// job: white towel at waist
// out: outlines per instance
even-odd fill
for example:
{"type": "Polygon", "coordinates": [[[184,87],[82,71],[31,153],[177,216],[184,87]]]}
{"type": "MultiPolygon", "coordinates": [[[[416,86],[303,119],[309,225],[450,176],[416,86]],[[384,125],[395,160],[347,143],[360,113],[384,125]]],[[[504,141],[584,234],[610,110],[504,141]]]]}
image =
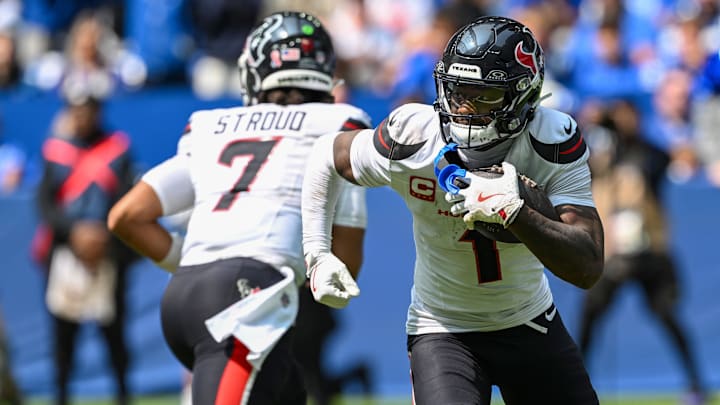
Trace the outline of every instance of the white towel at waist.
{"type": "Polygon", "coordinates": [[[254,368],[259,370],[266,357],[281,337],[294,322],[296,318],[298,309],[298,293],[293,270],[284,266],[280,270],[286,278],[275,284],[252,294],[237,302],[205,321],[207,329],[216,341],[220,342],[232,335],[245,345],[249,351],[247,358],[254,368]]]}

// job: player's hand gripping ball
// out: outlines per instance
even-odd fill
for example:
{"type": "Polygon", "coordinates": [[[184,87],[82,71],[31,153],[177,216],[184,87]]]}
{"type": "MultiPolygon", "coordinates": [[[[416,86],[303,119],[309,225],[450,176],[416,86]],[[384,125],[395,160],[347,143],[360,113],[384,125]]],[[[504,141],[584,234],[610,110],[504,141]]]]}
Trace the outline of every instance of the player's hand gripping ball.
{"type": "Polygon", "coordinates": [[[446,200],[453,205],[451,210],[454,215],[463,214],[466,222],[471,221],[475,230],[484,236],[492,240],[508,243],[521,243],[513,233],[506,228],[515,218],[524,204],[550,219],[559,221],[560,219],[553,205],[545,193],[536,182],[526,176],[516,172],[514,166],[507,164],[469,171],[468,176],[470,184],[461,185],[458,193],[447,193],[446,200]],[[499,186],[491,182],[475,187],[481,187],[479,191],[469,192],[472,187],[473,177],[499,180],[499,186]],[[504,185],[501,179],[507,170],[512,171],[517,182],[517,188],[506,179],[504,185]],[[473,205],[483,205],[475,208],[476,214],[471,216],[473,205]],[[472,198],[474,203],[468,203],[465,198],[472,198]],[[499,194],[503,196],[494,196],[499,194]]]}

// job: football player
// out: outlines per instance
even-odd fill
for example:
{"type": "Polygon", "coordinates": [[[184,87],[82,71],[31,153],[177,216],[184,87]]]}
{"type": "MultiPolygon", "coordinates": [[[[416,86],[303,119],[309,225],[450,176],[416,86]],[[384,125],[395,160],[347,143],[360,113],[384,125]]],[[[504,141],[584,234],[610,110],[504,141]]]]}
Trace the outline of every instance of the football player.
{"type": "MultiPolygon", "coordinates": [[[[238,61],[246,106],[193,112],[186,133],[178,144],[178,154],[146,172],[141,181],[111,210],[107,225],[129,245],[174,274],[164,293],[161,308],[162,327],[168,345],[183,365],[193,372],[192,401],[197,404],[306,404],[306,393],[301,374],[291,352],[290,330],[297,312],[297,286],[306,281],[301,239],[301,184],[313,143],[324,133],[370,127],[370,118],[363,110],[333,100],[335,57],[331,39],[317,18],[300,12],[279,12],[268,16],[250,33],[238,61]],[[157,219],[182,212],[192,208],[185,236],[169,233],[157,219]]],[[[346,182],[343,202],[338,206],[333,244],[340,246],[353,274],[357,272],[361,255],[366,211],[363,189],[346,182]]]]}
{"type": "Polygon", "coordinates": [[[543,51],[529,29],[516,21],[501,17],[481,17],[454,33],[434,71],[438,96],[434,106],[410,103],[397,108],[374,130],[351,131],[323,137],[316,143],[303,186],[303,242],[314,299],[339,308],[361,292],[342,262],[331,253],[329,231],[330,214],[342,178],[366,187],[389,186],[402,196],[412,214],[416,256],[414,279],[406,325],[415,404],[490,404],[492,386],[498,386],[506,404],[598,404],[598,399],[576,345],[563,324],[544,273],[544,267],[563,280],[586,290],[600,277],[603,266],[603,228],[593,202],[587,147],[574,119],[565,113],[540,106],[544,69],[543,51]],[[540,183],[559,215],[560,221],[549,219],[526,204],[518,195],[518,172],[540,183]],[[466,189],[454,184],[441,184],[449,193],[442,192],[434,163],[443,159],[469,171],[463,176],[466,189]],[[504,243],[489,239],[474,229],[476,221],[498,224],[512,232],[521,243],[504,243]],[[500,164],[505,174],[494,178],[475,176],[471,170],[500,164]]]}

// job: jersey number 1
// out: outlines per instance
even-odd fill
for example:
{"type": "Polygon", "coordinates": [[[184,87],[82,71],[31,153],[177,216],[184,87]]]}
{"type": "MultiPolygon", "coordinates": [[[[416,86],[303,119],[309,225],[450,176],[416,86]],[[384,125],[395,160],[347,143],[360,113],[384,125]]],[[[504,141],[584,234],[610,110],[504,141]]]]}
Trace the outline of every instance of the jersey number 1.
{"type": "Polygon", "coordinates": [[[490,282],[501,280],[502,276],[500,264],[499,252],[497,251],[496,242],[485,237],[477,231],[471,230],[467,230],[460,239],[461,242],[467,242],[472,243],[473,250],[475,257],[477,277],[480,284],[490,282]]]}
{"type": "Polygon", "coordinates": [[[259,171],[265,163],[270,153],[280,139],[280,137],[276,137],[269,140],[265,140],[261,141],[256,139],[248,140],[237,140],[229,143],[222,151],[218,159],[220,164],[230,167],[236,157],[250,155],[252,157],[231,189],[223,194],[215,206],[214,211],[223,210],[227,210],[231,207],[239,192],[247,191],[257,175],[259,171]]]}

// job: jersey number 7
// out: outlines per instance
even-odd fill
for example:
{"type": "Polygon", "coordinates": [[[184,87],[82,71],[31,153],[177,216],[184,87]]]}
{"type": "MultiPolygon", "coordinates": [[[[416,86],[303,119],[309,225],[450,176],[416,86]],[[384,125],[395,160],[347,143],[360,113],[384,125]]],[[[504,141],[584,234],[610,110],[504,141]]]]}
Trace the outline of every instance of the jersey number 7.
{"type": "Polygon", "coordinates": [[[236,157],[250,155],[252,157],[231,189],[223,194],[212,211],[229,210],[240,191],[247,191],[266,161],[272,150],[276,145],[280,141],[281,137],[274,137],[268,140],[248,139],[238,140],[228,143],[222,151],[218,159],[220,164],[230,167],[236,157]]]}

